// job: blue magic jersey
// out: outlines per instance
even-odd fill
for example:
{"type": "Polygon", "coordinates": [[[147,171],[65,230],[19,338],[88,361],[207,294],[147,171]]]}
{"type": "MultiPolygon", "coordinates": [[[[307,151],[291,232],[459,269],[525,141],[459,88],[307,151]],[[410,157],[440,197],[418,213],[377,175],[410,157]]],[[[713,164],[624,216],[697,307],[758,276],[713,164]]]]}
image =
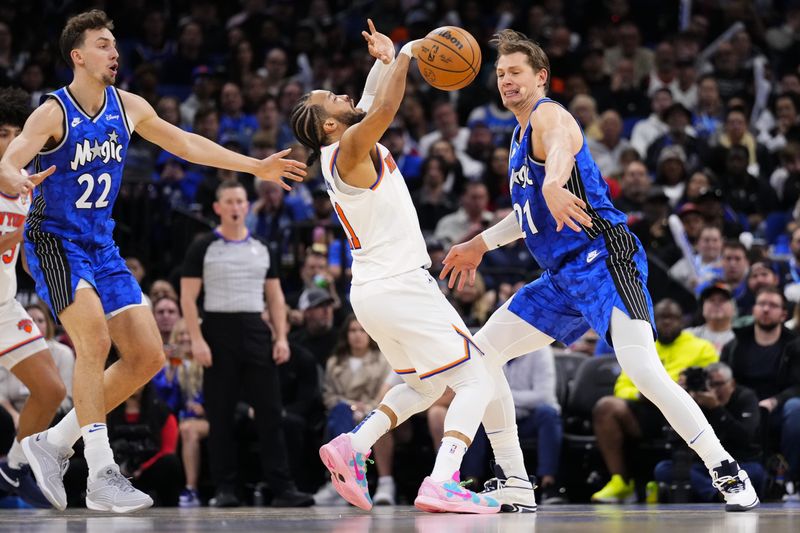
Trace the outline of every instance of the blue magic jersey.
{"type": "Polygon", "coordinates": [[[37,187],[26,226],[28,238],[34,241],[43,232],[84,244],[103,244],[112,242],[114,222],[111,217],[113,205],[119,191],[127,149],[133,127],[128,121],[118,91],[113,87],[106,87],[104,103],[96,115],[90,116],[80,106],[66,86],[42,98],[53,98],[61,107],[64,114],[63,137],[57,146],[40,152],[36,160],[37,171],[56,165],[56,171],[37,187]]]}
{"type": "MultiPolygon", "coordinates": [[[[571,176],[566,184],[567,189],[585,202],[587,214],[592,218],[593,226],[578,233],[565,225],[560,232],[556,232],[556,222],[549,211],[542,193],[542,187],[545,177],[545,164],[534,159],[532,155],[531,127],[530,122],[519,140],[520,125],[515,128],[510,150],[509,177],[512,204],[520,226],[525,235],[525,243],[539,264],[549,270],[558,270],[565,261],[573,257],[604,232],[615,226],[626,222],[627,217],[613,206],[610,200],[608,187],[591,155],[585,139],[577,155],[571,176]]],[[[544,97],[535,104],[534,110],[542,103],[554,101],[544,97]]]]}

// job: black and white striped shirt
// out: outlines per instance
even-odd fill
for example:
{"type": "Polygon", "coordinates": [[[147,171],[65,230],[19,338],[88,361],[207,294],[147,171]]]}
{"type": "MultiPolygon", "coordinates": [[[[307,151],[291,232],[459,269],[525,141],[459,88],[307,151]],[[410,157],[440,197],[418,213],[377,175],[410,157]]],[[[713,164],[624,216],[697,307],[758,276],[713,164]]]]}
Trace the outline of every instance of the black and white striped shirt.
{"type": "Polygon", "coordinates": [[[184,261],[182,276],[192,278],[202,278],[204,294],[203,310],[207,312],[252,312],[259,313],[264,310],[264,279],[278,277],[277,262],[272,257],[267,244],[259,238],[248,235],[245,239],[237,241],[226,240],[217,230],[195,240],[189,248],[184,261]]]}

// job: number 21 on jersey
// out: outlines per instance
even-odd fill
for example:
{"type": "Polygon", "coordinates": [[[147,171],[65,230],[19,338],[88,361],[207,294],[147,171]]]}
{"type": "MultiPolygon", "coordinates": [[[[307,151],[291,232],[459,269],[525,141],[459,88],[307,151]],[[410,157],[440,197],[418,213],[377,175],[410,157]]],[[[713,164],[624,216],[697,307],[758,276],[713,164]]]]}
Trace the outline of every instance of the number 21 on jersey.
{"type": "Polygon", "coordinates": [[[335,210],[340,221],[348,237],[351,250],[357,250],[361,248],[361,243],[352,226],[348,220],[341,207],[338,203],[334,203],[335,210]]]}
{"type": "Polygon", "coordinates": [[[524,222],[526,221],[531,235],[532,235],[538,232],[532,218],[530,206],[530,201],[526,200],[523,207],[516,203],[513,204],[513,208],[516,216],[524,237],[528,235],[528,231],[526,231],[524,222]],[[526,220],[523,222],[523,214],[526,220]]]}

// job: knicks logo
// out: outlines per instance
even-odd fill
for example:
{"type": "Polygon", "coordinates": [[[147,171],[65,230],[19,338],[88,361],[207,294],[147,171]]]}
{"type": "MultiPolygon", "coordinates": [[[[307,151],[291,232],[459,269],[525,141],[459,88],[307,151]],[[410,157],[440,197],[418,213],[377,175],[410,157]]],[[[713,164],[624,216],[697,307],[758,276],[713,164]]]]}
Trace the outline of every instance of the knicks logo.
{"type": "Polygon", "coordinates": [[[394,172],[397,168],[397,167],[396,163],[391,154],[388,154],[384,159],[384,161],[390,172],[394,172]]]}
{"type": "Polygon", "coordinates": [[[29,319],[24,319],[19,321],[17,325],[18,329],[26,332],[27,333],[32,333],[33,329],[33,322],[29,319]]]}
{"type": "Polygon", "coordinates": [[[96,138],[92,144],[88,139],[84,139],[82,143],[75,144],[75,151],[73,159],[70,163],[70,167],[73,171],[84,165],[97,159],[101,159],[103,163],[107,163],[112,159],[122,164],[122,145],[118,143],[118,134],[113,130],[108,135],[109,139],[100,144],[96,138]]]}

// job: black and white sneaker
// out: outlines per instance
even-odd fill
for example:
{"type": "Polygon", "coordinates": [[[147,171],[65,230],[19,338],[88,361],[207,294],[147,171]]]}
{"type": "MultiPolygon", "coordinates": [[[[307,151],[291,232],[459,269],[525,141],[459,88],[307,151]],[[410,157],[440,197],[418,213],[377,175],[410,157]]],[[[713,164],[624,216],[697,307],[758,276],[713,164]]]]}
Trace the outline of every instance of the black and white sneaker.
{"type": "Polygon", "coordinates": [[[483,491],[479,493],[482,496],[491,497],[501,503],[501,513],[531,513],[536,512],[537,508],[534,492],[534,486],[532,482],[518,477],[506,477],[500,465],[494,464],[492,466],[496,477],[485,482],[483,491]]]}
{"type": "Polygon", "coordinates": [[[749,479],[748,475],[735,461],[731,462],[726,460],[719,465],[711,469],[712,484],[723,496],[726,503],[725,510],[729,512],[741,512],[751,510],[759,505],[760,501],[749,479]]]}

